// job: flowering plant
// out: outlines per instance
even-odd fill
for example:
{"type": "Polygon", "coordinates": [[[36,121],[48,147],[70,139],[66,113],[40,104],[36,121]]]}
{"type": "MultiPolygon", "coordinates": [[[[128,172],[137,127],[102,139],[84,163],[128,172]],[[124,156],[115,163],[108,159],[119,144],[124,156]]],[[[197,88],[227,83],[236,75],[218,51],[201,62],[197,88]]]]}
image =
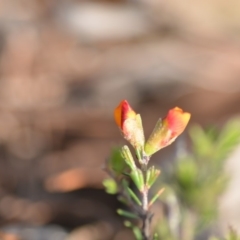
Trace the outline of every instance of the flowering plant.
{"type": "Polygon", "coordinates": [[[106,170],[112,178],[104,180],[104,185],[109,193],[119,193],[119,199],[125,203],[133,212],[129,212],[121,209],[117,209],[119,214],[129,218],[140,219],[142,223],[140,228],[136,226],[130,221],[125,221],[125,225],[132,228],[137,240],[147,240],[154,239],[150,231],[150,223],[153,216],[151,212],[151,207],[165,189],[162,188],[149,200],[149,190],[155,182],[160,174],[160,171],[153,166],[148,168],[148,164],[151,156],[159,150],[171,144],[185,129],[190,119],[190,114],[177,107],[171,109],[163,120],[159,119],[156,125],[147,141],[145,141],[144,133],[142,123],[141,116],[134,111],[126,100],[122,100],[113,113],[116,123],[125,139],[133,146],[137,160],[134,159],[128,145],[123,146],[120,150],[114,150],[112,157],[107,161],[106,170]],[[136,194],[131,187],[131,182],[133,182],[138,190],[136,194]]]}

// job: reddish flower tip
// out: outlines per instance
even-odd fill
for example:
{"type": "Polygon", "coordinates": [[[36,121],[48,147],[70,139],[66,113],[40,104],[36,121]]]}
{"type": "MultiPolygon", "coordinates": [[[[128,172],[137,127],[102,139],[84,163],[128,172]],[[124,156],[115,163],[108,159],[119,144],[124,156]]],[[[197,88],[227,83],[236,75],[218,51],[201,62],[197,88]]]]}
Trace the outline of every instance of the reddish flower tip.
{"type": "Polygon", "coordinates": [[[119,127],[125,139],[130,142],[132,146],[137,149],[137,148],[141,147],[141,149],[144,145],[144,140],[145,142],[144,136],[141,119],[140,115],[135,113],[134,111],[126,100],[124,100],[120,102],[120,103],[117,107],[114,112],[114,116],[116,123],[119,127]]]}
{"type": "Polygon", "coordinates": [[[190,119],[191,115],[191,114],[187,112],[182,112],[184,111],[180,108],[176,107],[170,110],[169,111],[167,117],[166,116],[165,121],[169,129],[172,133],[172,137],[178,136],[179,135],[183,132],[187,125],[190,119]]]}
{"type": "Polygon", "coordinates": [[[116,109],[115,109],[114,113],[114,117],[117,125],[118,125],[122,130],[124,121],[128,118],[133,118],[137,115],[136,114],[131,107],[127,101],[128,100],[123,100],[123,102],[122,100],[116,109]]]}

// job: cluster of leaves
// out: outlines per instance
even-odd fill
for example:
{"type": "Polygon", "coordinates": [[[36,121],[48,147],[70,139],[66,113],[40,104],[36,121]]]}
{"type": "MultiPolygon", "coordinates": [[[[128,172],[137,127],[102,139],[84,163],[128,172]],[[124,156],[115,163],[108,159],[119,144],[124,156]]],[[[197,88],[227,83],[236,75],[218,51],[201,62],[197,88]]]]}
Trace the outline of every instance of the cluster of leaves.
{"type": "Polygon", "coordinates": [[[160,171],[153,166],[146,170],[144,175],[142,170],[136,164],[138,163],[134,159],[128,147],[126,145],[119,149],[117,148],[112,151],[112,155],[107,162],[106,170],[111,177],[104,180],[103,183],[107,192],[110,194],[119,194],[118,199],[126,205],[130,211],[123,209],[117,209],[117,213],[122,216],[128,219],[124,223],[126,227],[132,228],[134,234],[137,240],[145,239],[142,233],[142,231],[137,225],[138,220],[144,220],[144,218],[151,218],[151,214],[147,211],[153,203],[157,200],[161,193],[162,193],[163,189],[159,190],[152,198],[148,203],[147,209],[143,209],[143,205],[142,196],[145,191],[150,189],[155,182],[160,173],[160,171]],[[135,189],[139,190],[136,193],[135,189]],[[133,221],[128,220],[132,219],[133,221]]]}
{"type": "Polygon", "coordinates": [[[153,237],[150,231],[150,225],[153,214],[150,211],[151,206],[159,197],[163,191],[161,188],[150,201],[149,196],[149,190],[156,181],[161,171],[152,166],[149,169],[148,164],[152,155],[161,149],[169,145],[183,132],[189,121],[191,114],[177,107],[170,109],[166,117],[158,120],[149,138],[145,142],[144,130],[142,124],[141,116],[134,111],[126,100],[122,100],[116,108],[114,112],[115,121],[123,136],[132,146],[135,153],[136,159],[134,159],[130,150],[127,145],[123,146],[120,150],[115,150],[106,165],[105,169],[112,178],[104,181],[104,185],[109,193],[118,193],[121,201],[123,201],[131,210],[131,212],[121,209],[117,210],[118,214],[130,218],[141,220],[141,229],[128,220],[125,225],[132,228],[137,240],[151,240],[153,237]],[[138,191],[135,194],[135,189],[131,187],[131,182],[138,191]]]}
{"type": "MultiPolygon", "coordinates": [[[[117,213],[131,220],[124,221],[126,226],[132,228],[134,234],[137,240],[155,240],[159,239],[170,240],[194,240],[197,236],[202,234],[206,228],[210,228],[211,225],[217,217],[217,204],[219,196],[222,194],[228,182],[228,177],[224,171],[224,165],[228,155],[240,141],[240,120],[235,120],[229,121],[220,131],[215,128],[204,129],[197,125],[191,127],[189,133],[191,144],[191,151],[185,151],[185,153],[176,157],[175,163],[172,163],[170,169],[163,172],[162,183],[163,181],[166,189],[164,197],[161,199],[167,210],[167,214],[163,216],[157,228],[154,237],[150,232],[150,225],[153,214],[150,211],[151,206],[159,197],[164,189],[157,191],[153,198],[149,200],[149,191],[158,178],[160,171],[153,166],[147,167],[151,156],[161,149],[171,144],[184,130],[190,118],[190,114],[177,107],[171,109],[163,120],[159,119],[152,133],[146,142],[145,138],[140,114],[135,113],[126,100],[123,100],[115,110],[114,114],[116,123],[124,137],[132,146],[135,152],[136,160],[133,157],[129,149],[126,145],[119,149],[115,149],[107,162],[106,170],[112,178],[104,181],[107,192],[113,194],[118,193],[119,200],[126,204],[129,211],[122,209],[117,209],[117,213]],[[140,229],[138,226],[139,219],[141,223],[140,229]]],[[[228,238],[223,240],[239,240],[236,233],[231,229],[228,238]]],[[[217,238],[212,238],[208,240],[217,240],[217,238]]]]}
{"type": "MultiPolygon", "coordinates": [[[[186,153],[182,156],[179,156],[176,162],[171,166],[170,170],[163,173],[167,189],[164,201],[168,207],[170,212],[175,211],[173,215],[175,221],[173,225],[171,215],[165,218],[162,223],[159,223],[159,234],[163,239],[180,240],[193,240],[196,235],[200,235],[204,230],[210,226],[217,217],[217,203],[219,197],[226,187],[228,181],[228,177],[224,171],[224,164],[227,157],[240,141],[240,120],[231,120],[219,131],[215,128],[204,129],[197,125],[191,127],[189,133],[192,144],[192,149],[191,153],[186,153]],[[169,199],[174,199],[174,201],[169,201],[169,199]]],[[[238,240],[236,234],[232,231],[226,240],[238,240]]]]}

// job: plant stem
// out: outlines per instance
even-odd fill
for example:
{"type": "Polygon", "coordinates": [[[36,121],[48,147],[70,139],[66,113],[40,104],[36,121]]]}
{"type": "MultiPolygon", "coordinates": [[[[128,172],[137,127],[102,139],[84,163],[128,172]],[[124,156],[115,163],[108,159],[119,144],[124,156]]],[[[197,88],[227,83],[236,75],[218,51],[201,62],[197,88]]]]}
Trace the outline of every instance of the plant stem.
{"type": "Polygon", "coordinates": [[[150,240],[150,218],[149,209],[148,194],[148,190],[149,190],[147,186],[146,185],[146,178],[147,166],[149,159],[149,157],[144,156],[143,159],[142,172],[143,172],[145,184],[144,189],[142,192],[142,208],[143,212],[142,217],[142,230],[143,240],[150,240]]]}
{"type": "Polygon", "coordinates": [[[150,238],[150,232],[149,227],[150,229],[150,220],[148,210],[148,188],[145,187],[144,191],[142,193],[142,207],[143,211],[142,222],[143,220],[142,230],[143,240],[149,240],[150,238]]]}

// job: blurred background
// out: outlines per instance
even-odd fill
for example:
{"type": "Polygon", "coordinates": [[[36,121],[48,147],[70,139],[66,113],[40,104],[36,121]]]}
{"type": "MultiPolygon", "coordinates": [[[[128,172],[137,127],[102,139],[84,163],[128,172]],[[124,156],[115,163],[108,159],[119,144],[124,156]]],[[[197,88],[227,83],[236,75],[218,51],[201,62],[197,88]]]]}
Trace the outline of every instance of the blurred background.
{"type": "MultiPolygon", "coordinates": [[[[102,180],[107,176],[102,168],[113,147],[124,143],[113,119],[113,110],[122,99],[127,99],[136,111],[141,113],[146,136],[148,136],[159,117],[164,117],[170,108],[178,106],[192,114],[191,124],[197,123],[203,126],[213,125],[218,128],[240,112],[240,2],[236,0],[202,0],[193,2],[189,0],[85,0],[0,0],[0,223],[0,238],[6,240],[112,240],[133,239],[129,230],[125,229],[115,211],[119,204],[115,196],[107,195],[102,186],[102,180]]],[[[240,216],[239,167],[240,145],[226,162],[226,170],[230,172],[231,179],[226,191],[219,200],[218,230],[223,232],[230,223],[240,232],[240,216]]],[[[164,171],[165,163],[171,161],[186,137],[182,136],[176,143],[155,155],[153,161],[164,171]]]]}

